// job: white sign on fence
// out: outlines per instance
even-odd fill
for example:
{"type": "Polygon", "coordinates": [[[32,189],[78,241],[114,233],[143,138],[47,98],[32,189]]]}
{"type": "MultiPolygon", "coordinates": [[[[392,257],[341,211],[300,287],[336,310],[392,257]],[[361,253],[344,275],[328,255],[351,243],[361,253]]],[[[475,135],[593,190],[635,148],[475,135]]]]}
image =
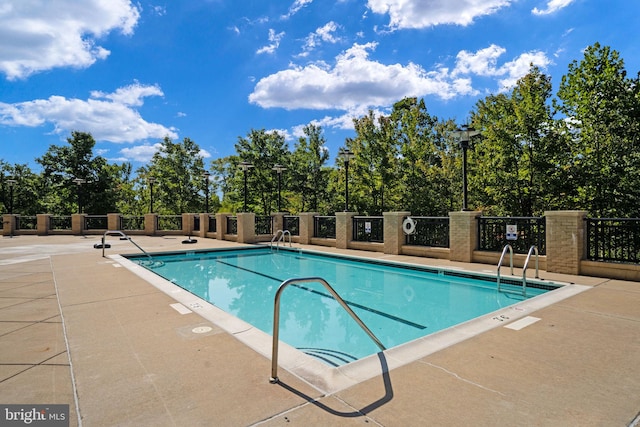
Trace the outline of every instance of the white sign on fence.
{"type": "Polygon", "coordinates": [[[365,222],[365,233],[369,234],[371,233],[372,225],[371,227],[371,222],[365,222]]]}
{"type": "Polygon", "coordinates": [[[513,224],[514,225],[507,225],[506,228],[506,239],[509,240],[517,240],[517,225],[513,224]]]}

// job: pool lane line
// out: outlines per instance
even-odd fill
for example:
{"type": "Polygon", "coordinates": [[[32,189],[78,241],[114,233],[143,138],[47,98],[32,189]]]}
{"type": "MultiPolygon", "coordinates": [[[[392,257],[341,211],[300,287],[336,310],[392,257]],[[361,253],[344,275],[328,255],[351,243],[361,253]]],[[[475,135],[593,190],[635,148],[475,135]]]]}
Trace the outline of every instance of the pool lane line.
{"type": "MultiPolygon", "coordinates": [[[[427,326],[423,325],[398,317],[394,315],[377,310],[348,300],[343,300],[349,305],[389,319],[421,330],[427,329],[427,326]]],[[[232,267],[276,281],[280,283],[284,282],[284,280],[262,273],[225,262],[217,259],[216,262],[232,267]]],[[[294,287],[328,298],[335,299],[329,294],[312,289],[311,289],[301,285],[293,284],[294,287]]]]}

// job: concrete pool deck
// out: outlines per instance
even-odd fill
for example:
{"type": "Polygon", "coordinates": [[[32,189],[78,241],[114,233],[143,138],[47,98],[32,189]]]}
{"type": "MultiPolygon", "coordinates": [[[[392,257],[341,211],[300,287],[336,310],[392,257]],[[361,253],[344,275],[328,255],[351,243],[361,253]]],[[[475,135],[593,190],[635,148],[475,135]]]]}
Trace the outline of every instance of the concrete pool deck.
{"type": "MultiPolygon", "coordinates": [[[[280,384],[269,384],[271,361],[199,315],[196,307],[183,314],[170,306],[177,301],[103,255],[92,246],[100,241],[100,236],[22,236],[0,239],[0,404],[70,404],[71,425],[100,426],[124,425],[139,426],[359,425],[402,426],[442,425],[589,426],[640,426],[640,283],[589,277],[541,273],[543,279],[587,285],[592,289],[528,314],[541,320],[522,328],[509,329],[510,320],[486,332],[328,396],[300,378],[280,368],[280,384]]],[[[196,244],[182,245],[183,236],[133,237],[134,241],[149,252],[239,246],[231,242],[199,238],[196,244]]],[[[453,263],[439,260],[349,250],[354,255],[482,271],[495,270],[491,265],[453,263]]],[[[134,253],[138,250],[129,243],[109,236],[107,254],[134,253]]],[[[342,251],[314,246],[312,250],[342,251]]]]}

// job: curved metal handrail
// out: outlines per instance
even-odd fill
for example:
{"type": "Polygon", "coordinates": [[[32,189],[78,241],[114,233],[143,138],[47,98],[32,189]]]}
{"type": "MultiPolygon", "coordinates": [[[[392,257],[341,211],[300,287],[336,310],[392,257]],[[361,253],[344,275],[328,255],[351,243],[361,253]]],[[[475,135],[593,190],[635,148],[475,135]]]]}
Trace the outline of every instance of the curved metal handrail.
{"type": "Polygon", "coordinates": [[[318,277],[309,277],[305,278],[293,278],[283,281],[275,294],[274,303],[273,339],[272,346],[272,366],[270,383],[278,383],[277,371],[278,361],[279,337],[280,305],[280,298],[285,288],[292,284],[298,283],[317,282],[323,285],[331,294],[336,300],[369,336],[381,350],[385,350],[386,348],[367,326],[361,320],[338,294],[329,284],[325,279],[318,277]]]}
{"type": "Polygon", "coordinates": [[[510,244],[506,244],[503,249],[497,268],[497,290],[500,291],[500,287],[501,279],[500,271],[503,261],[503,260],[506,253],[508,249],[509,250],[510,256],[510,274],[513,275],[513,249],[511,245],[510,244]]]}
{"type": "Polygon", "coordinates": [[[538,261],[539,256],[537,247],[534,245],[529,248],[526,260],[523,267],[523,275],[522,279],[523,285],[523,295],[526,296],[526,271],[532,254],[535,253],[535,278],[538,279],[539,277],[539,259],[538,261]]]}
{"type": "Polygon", "coordinates": [[[289,230],[278,230],[272,238],[270,243],[270,247],[273,248],[273,244],[275,240],[276,244],[276,249],[279,249],[279,244],[281,240],[285,246],[286,244],[285,236],[288,235],[289,237],[289,247],[292,247],[292,241],[291,234],[289,230]]]}
{"type": "Polygon", "coordinates": [[[103,234],[102,239],[102,257],[105,257],[105,240],[107,235],[119,235],[123,238],[129,241],[141,251],[150,259],[152,258],[150,254],[148,253],[131,239],[131,238],[121,231],[117,230],[108,230],[103,234]]]}

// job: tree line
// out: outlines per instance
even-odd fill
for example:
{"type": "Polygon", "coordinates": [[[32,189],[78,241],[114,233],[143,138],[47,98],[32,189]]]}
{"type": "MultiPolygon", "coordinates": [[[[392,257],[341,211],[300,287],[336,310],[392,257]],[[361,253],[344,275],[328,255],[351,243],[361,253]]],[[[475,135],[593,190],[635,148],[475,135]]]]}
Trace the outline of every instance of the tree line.
{"type": "MultiPolygon", "coordinates": [[[[237,212],[243,210],[246,196],[248,211],[269,215],[278,209],[278,187],[281,191],[281,210],[297,213],[307,211],[329,214],[346,209],[368,215],[378,215],[386,211],[410,211],[413,215],[442,216],[462,207],[463,155],[454,120],[441,119],[428,112],[424,99],[406,98],[395,103],[388,115],[377,116],[372,112],[354,120],[354,136],[346,139],[343,148],[354,154],[347,164],[339,155],[331,165],[322,127],[312,124],[305,126],[303,135],[290,147],[281,133],[253,129],[235,143],[235,154],[206,163],[196,142],[186,137],[181,142],[164,138],[150,162],[134,171],[130,163],[114,164],[94,153],[95,141],[89,133],[74,130],[65,145],[53,145],[36,161],[42,168],[38,174],[25,165],[12,165],[0,160],[0,188],[3,211],[32,216],[37,213],[65,215],[81,210],[91,214],[118,212],[128,215],[141,215],[150,211],[153,196],[153,211],[164,215],[206,211],[237,212]],[[345,206],[345,192],[348,176],[349,206],[345,206]],[[240,167],[243,162],[253,166],[245,170],[240,167]]],[[[540,216],[546,210],[579,209],[599,217],[640,217],[640,153],[638,149],[638,130],[640,115],[640,74],[628,78],[620,53],[597,43],[585,49],[583,59],[570,63],[554,97],[551,79],[535,66],[508,92],[489,95],[475,103],[467,126],[476,130],[467,150],[468,207],[481,210],[487,215],[540,216]]]]}

